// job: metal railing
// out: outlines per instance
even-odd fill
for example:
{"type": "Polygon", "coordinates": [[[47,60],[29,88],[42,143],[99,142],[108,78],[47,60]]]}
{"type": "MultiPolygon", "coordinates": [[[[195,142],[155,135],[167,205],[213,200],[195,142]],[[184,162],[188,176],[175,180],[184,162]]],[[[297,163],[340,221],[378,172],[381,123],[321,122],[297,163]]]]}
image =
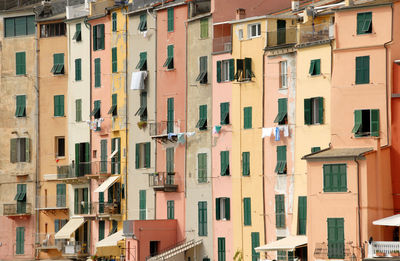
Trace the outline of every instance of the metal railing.
{"type": "Polygon", "coordinates": [[[169,133],[176,133],[180,132],[181,127],[182,127],[179,121],[159,121],[161,122],[149,123],[149,135],[151,136],[166,135],[169,133]]]}
{"type": "Polygon", "coordinates": [[[101,215],[118,215],[122,214],[121,209],[121,203],[118,201],[114,201],[112,202],[93,202],[91,203],[94,210],[96,214],[101,215]]]}
{"type": "Polygon", "coordinates": [[[368,258],[380,256],[379,257],[385,256],[389,257],[394,256],[398,256],[400,253],[400,242],[390,241],[373,241],[369,246],[372,250],[368,249],[368,258]]]}
{"type": "Polygon", "coordinates": [[[37,201],[39,204],[39,209],[51,209],[66,208],[66,200],[67,196],[65,195],[57,195],[55,196],[38,196],[36,197],[37,201]]]}
{"type": "Polygon", "coordinates": [[[74,178],[81,177],[87,174],[91,174],[91,162],[82,162],[75,164],[75,163],[67,165],[57,166],[57,178],[60,179],[74,178]]]}
{"type": "Polygon", "coordinates": [[[120,165],[122,164],[118,161],[97,161],[91,163],[91,174],[97,175],[106,174],[119,174],[120,170],[120,165]]]}
{"type": "Polygon", "coordinates": [[[301,26],[299,30],[299,44],[303,44],[308,43],[319,41],[329,40],[334,38],[334,25],[328,23],[324,23],[322,24],[317,24],[313,26],[301,26]]]}
{"type": "Polygon", "coordinates": [[[175,183],[175,173],[159,172],[155,173],[150,173],[149,176],[149,186],[154,188],[155,189],[160,189],[165,191],[169,190],[173,191],[176,190],[177,186],[175,183]]]}
{"type": "Polygon", "coordinates": [[[267,47],[272,47],[289,44],[293,44],[297,43],[297,29],[293,27],[294,28],[279,29],[281,30],[267,32],[267,47]]]}
{"type": "Polygon", "coordinates": [[[62,254],[65,255],[78,255],[83,254],[81,255],[88,254],[87,242],[72,241],[66,241],[62,246],[62,254]]]}
{"type": "Polygon", "coordinates": [[[18,203],[10,204],[3,204],[3,215],[7,216],[18,215],[28,215],[32,214],[32,205],[31,203],[19,202],[18,203]]]}
{"type": "Polygon", "coordinates": [[[232,50],[232,36],[230,35],[228,36],[217,37],[213,39],[213,52],[227,52],[232,50]]]}
{"type": "Polygon", "coordinates": [[[56,249],[60,250],[62,249],[62,245],[65,244],[66,240],[56,240],[54,237],[55,234],[53,233],[38,233],[37,236],[38,239],[40,244],[40,249],[56,249]]]}
{"type": "Polygon", "coordinates": [[[95,215],[96,213],[96,209],[94,204],[90,202],[88,202],[82,201],[78,203],[78,207],[77,208],[74,204],[74,214],[77,215],[95,215]]]}

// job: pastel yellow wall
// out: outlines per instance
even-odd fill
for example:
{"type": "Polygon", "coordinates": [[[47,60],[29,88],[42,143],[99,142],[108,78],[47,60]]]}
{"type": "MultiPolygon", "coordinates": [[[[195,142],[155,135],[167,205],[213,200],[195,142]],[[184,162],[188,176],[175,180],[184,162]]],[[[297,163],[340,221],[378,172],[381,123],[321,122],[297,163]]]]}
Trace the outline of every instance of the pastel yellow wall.
{"type": "Polygon", "coordinates": [[[252,70],[255,75],[250,82],[243,83],[239,83],[235,81],[232,84],[232,127],[233,131],[232,136],[232,150],[231,165],[233,185],[232,200],[231,216],[233,216],[234,238],[233,252],[239,250],[243,251],[243,256],[244,260],[251,260],[251,232],[259,232],[260,236],[260,245],[264,244],[264,230],[262,176],[262,139],[261,141],[263,90],[263,50],[265,43],[266,20],[254,20],[250,22],[237,24],[233,24],[233,43],[232,58],[237,59],[252,58],[252,70]],[[251,226],[244,226],[243,217],[243,198],[251,197],[251,226]],[[243,130],[243,107],[252,106],[252,129],[243,130]],[[247,39],[247,25],[253,23],[261,23],[261,36],[253,39],[247,39]],[[242,177],[242,152],[250,152],[250,176],[242,177]],[[243,28],[243,40],[238,40],[237,29],[243,28]]]}

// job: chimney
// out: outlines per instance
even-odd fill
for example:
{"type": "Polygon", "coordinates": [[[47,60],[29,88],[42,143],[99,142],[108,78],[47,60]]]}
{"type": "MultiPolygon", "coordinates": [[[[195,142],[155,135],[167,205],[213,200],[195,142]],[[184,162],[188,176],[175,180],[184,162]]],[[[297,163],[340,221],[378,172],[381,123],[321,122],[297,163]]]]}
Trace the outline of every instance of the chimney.
{"type": "Polygon", "coordinates": [[[236,20],[244,19],[245,17],[245,9],[241,8],[238,8],[236,11],[236,20]]]}
{"type": "Polygon", "coordinates": [[[292,0],[291,3],[291,7],[292,11],[298,11],[299,7],[299,0],[292,0]]]}
{"type": "Polygon", "coordinates": [[[345,0],[345,6],[353,6],[354,4],[354,0],[345,0]]]}

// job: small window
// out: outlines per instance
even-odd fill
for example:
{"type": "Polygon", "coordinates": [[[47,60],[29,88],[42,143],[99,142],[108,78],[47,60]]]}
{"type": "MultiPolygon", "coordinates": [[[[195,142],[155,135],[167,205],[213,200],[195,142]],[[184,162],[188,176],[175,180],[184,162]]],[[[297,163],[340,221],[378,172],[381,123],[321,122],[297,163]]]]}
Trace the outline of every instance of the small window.
{"type": "Polygon", "coordinates": [[[220,103],[220,123],[221,125],[225,125],[230,124],[229,114],[230,106],[229,107],[229,102],[224,102],[226,103],[220,103]]]}
{"type": "Polygon", "coordinates": [[[319,147],[312,147],[311,149],[311,153],[314,153],[319,151],[322,149],[319,147]]]}
{"type": "Polygon", "coordinates": [[[203,56],[199,58],[199,74],[197,78],[196,77],[196,81],[198,81],[202,84],[206,84],[207,82],[207,56],[203,56]]]}
{"type": "Polygon", "coordinates": [[[146,143],[138,143],[136,144],[135,165],[136,169],[145,168],[150,168],[151,152],[150,142],[146,143]]]}
{"type": "Polygon", "coordinates": [[[147,69],[147,52],[141,52],[140,55],[140,59],[136,67],[136,69],[140,70],[141,71],[146,71],[147,69]]]}
{"type": "Polygon", "coordinates": [[[220,154],[221,172],[221,176],[229,176],[230,172],[229,165],[229,151],[221,151],[220,154]]]}
{"type": "Polygon", "coordinates": [[[56,158],[63,157],[65,157],[65,137],[56,137],[55,140],[55,150],[56,158]]]}
{"type": "Polygon", "coordinates": [[[112,14],[112,31],[115,32],[117,31],[117,13],[115,12],[113,13],[112,14]]]}
{"type": "Polygon", "coordinates": [[[320,75],[320,66],[321,60],[319,59],[314,59],[316,60],[311,60],[310,64],[309,73],[312,76],[320,75]]]}
{"type": "Polygon", "coordinates": [[[355,124],[352,131],[356,135],[354,136],[359,137],[372,136],[379,137],[380,124],[379,121],[379,110],[375,109],[373,110],[355,110],[354,113],[354,120],[355,124]]]}
{"type": "Polygon", "coordinates": [[[66,24],[64,23],[55,23],[51,24],[42,24],[40,27],[40,37],[43,38],[59,36],[64,36],[66,32],[66,24]]]}
{"type": "Polygon", "coordinates": [[[286,88],[288,88],[288,82],[287,65],[287,61],[281,61],[280,64],[280,87],[281,89],[286,88]]]}
{"type": "Polygon", "coordinates": [[[206,130],[207,128],[207,105],[203,105],[199,106],[199,119],[196,125],[196,129],[197,128],[200,130],[206,130]]]}
{"type": "Polygon", "coordinates": [[[16,109],[15,116],[18,117],[26,117],[26,95],[19,95],[17,96],[16,97],[16,109]]]}
{"type": "Polygon", "coordinates": [[[94,51],[99,50],[104,50],[105,46],[104,33],[104,24],[99,24],[94,26],[93,27],[93,49],[94,51]]]}
{"type": "Polygon", "coordinates": [[[356,84],[368,84],[370,81],[370,57],[368,56],[363,56],[361,57],[356,57],[356,84]]]}
{"type": "Polygon", "coordinates": [[[230,198],[226,198],[222,197],[223,198],[216,198],[216,220],[230,220],[230,198]]]}
{"type": "Polygon", "coordinates": [[[278,113],[274,121],[276,123],[278,123],[278,125],[283,125],[287,124],[288,121],[287,116],[287,98],[280,98],[282,99],[278,99],[278,113]]]}
{"type": "Polygon", "coordinates": [[[114,47],[112,49],[112,72],[114,73],[118,71],[117,53],[117,49],[118,48],[114,47]]]}
{"type": "Polygon", "coordinates": [[[163,67],[167,67],[168,71],[169,70],[174,68],[174,45],[168,45],[167,50],[167,58],[163,66],[163,67]]]}
{"type": "Polygon", "coordinates": [[[64,116],[64,95],[55,95],[54,98],[54,116],[56,117],[60,117],[64,116]]]}
{"type": "Polygon", "coordinates": [[[358,13],[357,16],[357,33],[358,35],[363,34],[368,34],[372,33],[372,13],[370,12],[367,12],[363,13],[358,13]]]}
{"type": "Polygon", "coordinates": [[[95,100],[94,103],[94,107],[91,113],[90,112],[90,117],[92,117],[92,115],[95,119],[99,119],[101,116],[101,112],[100,107],[101,101],[99,100],[95,100]]]}
{"type": "Polygon", "coordinates": [[[167,203],[167,219],[173,219],[175,218],[174,213],[174,200],[168,200],[167,203]]]}
{"type": "Polygon", "coordinates": [[[251,58],[247,58],[243,59],[237,59],[236,62],[236,72],[233,78],[240,82],[241,81],[251,81],[252,77],[256,77],[255,76],[252,70],[252,59],[251,58]]]}
{"type": "Polygon", "coordinates": [[[55,75],[64,74],[64,54],[62,53],[58,53],[60,54],[54,54],[53,57],[53,66],[51,70],[51,74],[52,73],[55,75]]]}
{"type": "Polygon", "coordinates": [[[241,40],[243,39],[243,29],[239,29],[238,32],[238,39],[241,40]]]}
{"type": "Polygon", "coordinates": [[[28,138],[15,138],[10,140],[10,161],[11,163],[20,162],[29,162],[30,160],[30,139],[28,138]]]}
{"type": "Polygon", "coordinates": [[[276,166],[275,171],[277,174],[287,174],[287,162],[286,158],[287,150],[286,146],[277,146],[277,162],[276,166]]]}
{"type": "Polygon", "coordinates": [[[167,11],[167,22],[168,32],[170,32],[174,31],[174,8],[168,8],[167,11]]]}
{"type": "Polygon", "coordinates": [[[140,121],[147,121],[147,92],[143,91],[140,94],[140,106],[138,110],[135,114],[135,116],[140,116],[140,121]]]}
{"type": "Polygon", "coordinates": [[[323,183],[324,189],[323,187],[324,192],[346,192],[347,190],[347,165],[345,164],[324,164],[323,167],[323,183]]]}
{"type": "Polygon", "coordinates": [[[24,52],[17,52],[16,55],[16,75],[25,75],[26,73],[26,53],[24,52]]]}
{"type": "Polygon", "coordinates": [[[74,33],[73,40],[77,40],[75,41],[77,42],[81,41],[81,23],[77,23],[76,26],[75,35],[74,33]]]}
{"type": "Polygon", "coordinates": [[[108,114],[112,114],[112,116],[117,116],[117,94],[112,94],[112,104],[110,110],[109,109],[108,114]]]}
{"type": "Polygon", "coordinates": [[[318,97],[314,98],[306,99],[304,101],[304,116],[305,124],[308,125],[319,124],[323,124],[323,114],[324,110],[323,101],[323,97],[318,97]]]}
{"type": "Polygon", "coordinates": [[[204,18],[200,20],[200,37],[201,39],[208,38],[209,33],[208,32],[208,18],[204,18]]]}
{"type": "Polygon", "coordinates": [[[276,224],[276,228],[285,228],[285,196],[283,195],[275,195],[275,206],[276,224]]]}
{"type": "Polygon", "coordinates": [[[252,24],[248,25],[248,38],[252,38],[257,37],[261,35],[261,24],[259,23],[255,24],[252,24]]]}
{"type": "Polygon", "coordinates": [[[81,59],[79,58],[80,59],[75,59],[75,81],[80,81],[82,78],[82,72],[81,59]]]}
{"type": "Polygon", "coordinates": [[[141,14],[140,17],[140,21],[138,26],[138,30],[141,32],[147,31],[147,14],[145,13],[143,14],[141,14]]]}

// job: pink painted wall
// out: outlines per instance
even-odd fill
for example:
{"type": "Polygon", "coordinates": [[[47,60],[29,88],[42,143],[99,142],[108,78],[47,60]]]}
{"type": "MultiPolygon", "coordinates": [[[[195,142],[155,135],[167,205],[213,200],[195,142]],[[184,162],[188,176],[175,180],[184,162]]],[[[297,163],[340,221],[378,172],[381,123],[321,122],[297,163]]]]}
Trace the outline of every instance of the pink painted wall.
{"type": "MultiPolygon", "coordinates": [[[[214,145],[212,148],[212,178],[213,205],[215,201],[215,198],[224,197],[229,197],[231,200],[231,210],[233,209],[232,200],[232,176],[221,176],[220,151],[230,151],[230,158],[232,154],[232,150],[231,146],[232,142],[232,129],[231,124],[227,125],[223,125],[219,134],[213,134],[214,145]]],[[[232,220],[234,218],[231,211],[230,220],[216,220],[215,207],[212,207],[213,213],[212,217],[213,225],[213,243],[214,257],[218,257],[218,237],[225,237],[226,260],[232,260],[235,253],[235,249],[232,249],[233,243],[233,233],[229,232],[234,230],[232,220]]],[[[224,82],[218,83],[216,77],[213,77],[212,110],[212,126],[220,125],[220,103],[229,102],[231,112],[232,100],[232,82],[224,82]]],[[[231,59],[232,57],[230,53],[226,53],[224,54],[216,55],[212,56],[213,71],[213,75],[217,75],[215,66],[218,61],[231,59]]],[[[232,163],[230,159],[230,172],[232,172],[232,163]]],[[[230,113],[230,123],[232,119],[232,113],[230,113]]]]}
{"type": "MultiPolygon", "coordinates": [[[[185,22],[187,18],[187,5],[182,5],[174,8],[174,32],[167,32],[167,9],[159,10],[157,16],[157,81],[157,122],[167,121],[167,99],[174,97],[174,120],[179,122],[180,131],[175,126],[175,132],[185,132],[186,73],[186,35],[185,22]],[[167,45],[174,44],[174,69],[167,71],[163,65],[167,57],[167,45]]],[[[185,238],[185,212],[184,189],[185,161],[185,146],[170,143],[166,143],[170,146],[175,146],[174,162],[175,176],[175,182],[178,186],[177,192],[157,192],[156,196],[157,200],[156,205],[156,219],[167,219],[167,200],[175,200],[175,217],[178,221],[177,238],[178,242],[185,238]]],[[[157,171],[164,172],[166,169],[166,146],[157,143],[157,158],[156,167],[157,171]]]]}

